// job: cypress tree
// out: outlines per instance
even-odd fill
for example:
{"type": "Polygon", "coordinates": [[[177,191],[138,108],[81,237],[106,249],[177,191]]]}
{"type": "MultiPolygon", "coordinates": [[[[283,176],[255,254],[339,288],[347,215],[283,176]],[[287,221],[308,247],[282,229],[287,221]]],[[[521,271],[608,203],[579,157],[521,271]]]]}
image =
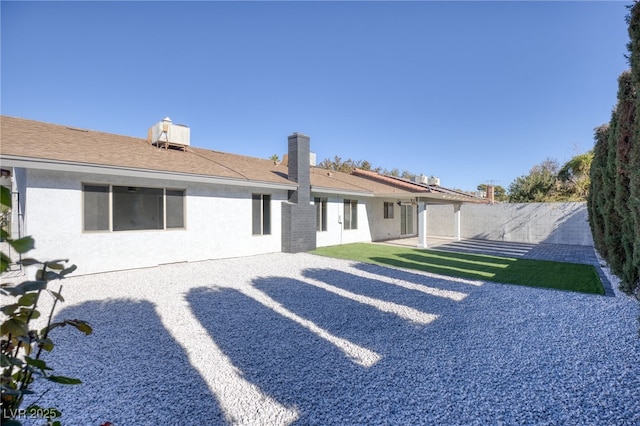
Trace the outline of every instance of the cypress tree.
{"type": "Polygon", "coordinates": [[[615,252],[620,255],[618,267],[621,280],[621,290],[629,292],[635,288],[638,277],[637,271],[633,264],[635,231],[634,226],[635,222],[629,206],[630,190],[630,152],[634,137],[636,114],[636,94],[630,71],[624,71],[619,78],[618,103],[616,111],[617,119],[617,125],[614,133],[615,155],[615,185],[614,208],[618,217],[620,238],[617,244],[621,246],[615,252]]]}
{"type": "Polygon", "coordinates": [[[620,276],[622,270],[623,258],[624,254],[620,245],[621,235],[621,220],[615,208],[616,182],[616,139],[618,128],[618,114],[616,108],[612,113],[607,139],[606,162],[603,172],[602,178],[604,205],[602,210],[604,222],[604,234],[607,256],[607,260],[613,273],[620,276]]]}
{"type": "Polygon", "coordinates": [[[594,152],[594,157],[591,165],[590,174],[590,182],[587,203],[589,218],[589,222],[594,240],[595,248],[604,259],[608,259],[607,247],[605,240],[605,227],[604,212],[606,201],[603,183],[603,176],[605,172],[607,157],[607,143],[609,128],[608,123],[594,129],[594,137],[595,141],[594,152]]]}
{"type": "Polygon", "coordinates": [[[640,91],[640,3],[635,2],[630,8],[630,12],[627,18],[628,28],[628,32],[630,39],[628,46],[629,54],[629,60],[631,67],[632,83],[634,87],[636,95],[635,104],[636,110],[633,135],[630,146],[628,162],[629,193],[628,204],[628,209],[630,213],[630,220],[633,231],[633,236],[632,257],[629,268],[635,276],[635,283],[630,283],[629,287],[629,291],[637,291],[636,295],[640,298],[638,278],[640,277],[640,99],[637,95],[640,91]]]}

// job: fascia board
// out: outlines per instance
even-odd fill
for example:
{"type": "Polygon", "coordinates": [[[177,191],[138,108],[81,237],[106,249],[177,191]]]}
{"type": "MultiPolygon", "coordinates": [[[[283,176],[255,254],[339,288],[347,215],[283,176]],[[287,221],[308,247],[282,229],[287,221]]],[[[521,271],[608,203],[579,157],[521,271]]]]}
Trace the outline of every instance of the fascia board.
{"type": "Polygon", "coordinates": [[[410,193],[406,192],[402,193],[395,192],[392,192],[388,193],[376,193],[373,195],[377,198],[394,199],[412,199],[418,197],[419,197],[419,195],[415,193],[410,193]]]}
{"type": "Polygon", "coordinates": [[[183,173],[166,171],[160,171],[93,164],[89,163],[75,163],[46,159],[38,159],[23,157],[0,155],[0,163],[4,167],[15,167],[45,170],[110,175],[152,179],[173,180],[188,182],[204,183],[224,185],[290,190],[296,190],[298,186],[294,183],[288,184],[284,184],[260,181],[245,180],[204,175],[183,173]]]}
{"type": "Polygon", "coordinates": [[[467,203],[482,204],[487,203],[482,200],[478,199],[479,200],[470,199],[453,195],[437,194],[430,194],[416,197],[418,202],[425,202],[429,204],[452,204],[467,203]]]}
{"type": "Polygon", "coordinates": [[[374,194],[370,192],[353,191],[330,188],[318,187],[312,186],[311,189],[312,194],[323,195],[323,194],[330,195],[338,195],[360,197],[374,197],[374,194]]]}

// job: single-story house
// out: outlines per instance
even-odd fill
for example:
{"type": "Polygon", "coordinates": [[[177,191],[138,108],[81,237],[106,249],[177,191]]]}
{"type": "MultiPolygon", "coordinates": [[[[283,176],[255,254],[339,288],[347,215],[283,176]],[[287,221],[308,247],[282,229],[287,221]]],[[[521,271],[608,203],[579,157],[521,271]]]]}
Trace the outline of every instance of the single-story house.
{"type": "MultiPolygon", "coordinates": [[[[362,170],[348,174],[315,167],[309,137],[298,132],[289,136],[286,163],[198,148],[191,145],[189,129],[165,119],[150,128],[148,140],[5,116],[1,116],[0,162],[5,184],[10,185],[14,199],[11,215],[11,233],[14,238],[30,234],[36,241],[36,248],[28,256],[41,259],[66,258],[78,266],[78,274],[154,266],[159,264],[251,255],[274,252],[300,252],[323,246],[419,236],[419,246],[426,247],[426,207],[431,203],[459,205],[464,202],[486,202],[469,195],[420,182],[414,182],[362,170]]],[[[460,216],[458,208],[454,212],[459,237],[460,216]]]]}

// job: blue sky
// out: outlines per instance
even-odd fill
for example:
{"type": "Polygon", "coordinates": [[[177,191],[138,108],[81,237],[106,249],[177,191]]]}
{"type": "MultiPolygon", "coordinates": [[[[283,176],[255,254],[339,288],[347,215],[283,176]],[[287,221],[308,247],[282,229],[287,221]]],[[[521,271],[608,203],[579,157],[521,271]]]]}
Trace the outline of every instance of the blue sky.
{"type": "Polygon", "coordinates": [[[295,131],[309,135],[318,160],[333,156],[370,161],[374,166],[439,176],[444,186],[474,190],[478,184],[492,181],[505,187],[549,156],[563,162],[593,146],[593,129],[608,121],[616,100],[617,78],[628,66],[626,59],[627,27],[624,19],[628,2],[80,2],[1,2],[1,114],[144,138],[148,128],[166,116],[190,127],[192,146],[265,158],[285,153],[287,136],[295,131]]]}

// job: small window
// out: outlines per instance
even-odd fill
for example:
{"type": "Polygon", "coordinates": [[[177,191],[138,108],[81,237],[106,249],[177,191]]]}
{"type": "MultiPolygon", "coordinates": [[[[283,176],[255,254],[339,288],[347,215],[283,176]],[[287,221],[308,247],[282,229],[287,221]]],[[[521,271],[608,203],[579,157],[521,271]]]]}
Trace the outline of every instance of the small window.
{"type": "Polygon", "coordinates": [[[252,231],[253,235],[266,235],[271,234],[271,225],[270,227],[271,216],[270,209],[271,195],[265,194],[252,194],[252,231]]]}
{"type": "Polygon", "coordinates": [[[173,190],[167,189],[166,192],[166,229],[179,228],[184,228],[184,200],[185,190],[173,190]]]}
{"type": "Polygon", "coordinates": [[[316,227],[317,231],[327,231],[327,198],[321,198],[317,197],[313,200],[316,206],[316,227]]]}
{"type": "Polygon", "coordinates": [[[109,185],[83,185],[84,204],[83,221],[85,231],[109,231],[109,185]]]}
{"type": "Polygon", "coordinates": [[[392,202],[384,202],[384,218],[387,219],[393,219],[394,217],[394,203],[392,202]]]}
{"type": "Polygon", "coordinates": [[[343,225],[345,230],[352,229],[357,229],[357,200],[344,200],[344,221],[343,225]]]}

